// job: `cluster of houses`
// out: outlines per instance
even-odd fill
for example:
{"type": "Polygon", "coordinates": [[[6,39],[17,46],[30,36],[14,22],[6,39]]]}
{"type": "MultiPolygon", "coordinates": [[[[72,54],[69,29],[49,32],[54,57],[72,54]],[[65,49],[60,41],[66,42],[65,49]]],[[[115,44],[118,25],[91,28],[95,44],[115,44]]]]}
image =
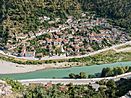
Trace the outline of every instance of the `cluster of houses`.
{"type": "MultiPolygon", "coordinates": [[[[111,45],[116,42],[123,43],[127,41],[128,39],[128,37],[126,33],[122,31],[117,29],[108,23],[106,19],[102,18],[95,18],[93,14],[92,16],[86,14],[82,14],[82,18],[77,20],[72,17],[73,16],[69,16],[65,24],[58,24],[58,26],[57,27],[53,27],[46,29],[41,29],[37,32],[33,33],[34,32],[29,32],[30,38],[36,38],[36,36],[41,36],[48,35],[49,37],[38,40],[37,41],[40,47],[40,49],[47,50],[40,54],[43,56],[48,55],[48,56],[59,55],[67,55],[65,56],[80,55],[87,54],[93,51],[95,51],[94,47],[98,47],[102,48],[107,47],[107,43],[111,45]],[[47,53],[44,53],[45,52],[47,53]]],[[[35,49],[28,52],[25,46],[23,48],[22,46],[21,56],[31,57],[35,57],[37,54],[37,52],[35,46],[32,46],[31,43],[27,42],[25,42],[29,45],[27,46],[35,49]]],[[[48,19],[49,20],[50,18],[45,16],[45,17],[41,18],[43,17],[39,18],[44,21],[48,19]]]]}

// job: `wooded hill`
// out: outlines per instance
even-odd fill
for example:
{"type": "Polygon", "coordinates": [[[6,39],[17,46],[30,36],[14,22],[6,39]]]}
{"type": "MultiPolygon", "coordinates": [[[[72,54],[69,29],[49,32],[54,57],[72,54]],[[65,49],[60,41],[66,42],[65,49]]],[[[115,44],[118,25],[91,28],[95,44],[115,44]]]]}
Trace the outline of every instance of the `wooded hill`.
{"type": "MultiPolygon", "coordinates": [[[[127,32],[131,32],[131,0],[77,0],[81,3],[83,10],[87,11],[91,10],[89,11],[93,11],[98,15],[102,17],[106,17],[111,19],[114,25],[116,25],[126,28],[127,32]]],[[[131,33],[130,34],[131,36],[131,33]]]]}

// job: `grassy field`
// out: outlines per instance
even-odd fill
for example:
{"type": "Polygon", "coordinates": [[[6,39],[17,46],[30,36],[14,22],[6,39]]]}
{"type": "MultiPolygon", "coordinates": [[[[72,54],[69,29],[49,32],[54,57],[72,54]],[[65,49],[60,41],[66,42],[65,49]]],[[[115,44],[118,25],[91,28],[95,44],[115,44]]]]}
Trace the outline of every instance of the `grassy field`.
{"type": "Polygon", "coordinates": [[[68,61],[75,62],[82,62],[86,63],[86,65],[101,64],[112,63],[116,62],[131,61],[131,52],[125,52],[117,53],[113,51],[106,51],[108,52],[103,52],[99,54],[93,56],[89,56],[84,58],[77,58],[71,59],[68,61]]]}

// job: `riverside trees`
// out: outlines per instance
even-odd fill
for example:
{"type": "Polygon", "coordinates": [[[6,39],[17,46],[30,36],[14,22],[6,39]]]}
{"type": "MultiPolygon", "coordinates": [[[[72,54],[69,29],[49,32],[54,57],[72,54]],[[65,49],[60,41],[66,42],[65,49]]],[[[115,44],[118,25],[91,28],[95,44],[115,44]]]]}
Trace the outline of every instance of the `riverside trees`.
{"type": "Polygon", "coordinates": [[[103,68],[102,72],[101,73],[101,77],[105,77],[114,76],[122,74],[129,72],[130,72],[131,67],[125,66],[127,67],[116,67],[112,68],[106,67],[108,68],[103,68]]]}
{"type": "Polygon", "coordinates": [[[78,74],[71,73],[69,74],[69,78],[76,79],[89,78],[95,78],[104,77],[108,77],[120,75],[128,72],[131,72],[131,67],[130,66],[127,66],[123,67],[117,67],[109,68],[111,67],[103,68],[101,72],[101,73],[91,75],[91,74],[87,76],[86,72],[81,72],[78,74]]]}
{"type": "Polygon", "coordinates": [[[70,73],[69,76],[69,78],[75,78],[73,79],[80,78],[78,79],[87,78],[87,76],[85,72],[81,72],[78,74],[70,73]]]}

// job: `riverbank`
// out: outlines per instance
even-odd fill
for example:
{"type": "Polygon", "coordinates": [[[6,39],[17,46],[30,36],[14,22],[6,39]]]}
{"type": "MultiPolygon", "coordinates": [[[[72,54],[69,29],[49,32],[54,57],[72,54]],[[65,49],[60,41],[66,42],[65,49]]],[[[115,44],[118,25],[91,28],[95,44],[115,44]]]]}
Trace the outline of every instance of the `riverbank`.
{"type": "MultiPolygon", "coordinates": [[[[106,49],[99,50],[97,51],[84,56],[76,57],[70,57],[65,59],[61,58],[52,58],[44,60],[29,60],[21,58],[17,58],[5,55],[1,53],[0,54],[0,65],[1,69],[0,70],[0,74],[8,74],[21,73],[25,73],[40,70],[46,69],[61,68],[67,68],[77,66],[97,65],[102,64],[106,64],[118,62],[124,62],[131,61],[131,52],[129,51],[131,48],[130,46],[128,47],[124,44],[120,44],[106,49]]],[[[126,43],[126,45],[129,45],[131,42],[131,41],[130,41],[126,43]]]]}
{"type": "Polygon", "coordinates": [[[78,63],[74,63],[76,62],[71,63],[70,61],[70,63],[66,62],[61,63],[49,64],[34,65],[28,65],[18,64],[10,62],[4,61],[1,60],[0,63],[0,68],[1,66],[0,70],[0,74],[9,74],[24,73],[31,72],[41,70],[47,69],[62,68],[67,68],[75,66],[79,66],[82,64],[78,63]]]}
{"type": "Polygon", "coordinates": [[[91,83],[95,83],[101,80],[111,80],[118,81],[122,78],[126,79],[131,78],[131,72],[127,73],[119,75],[112,77],[97,78],[85,79],[41,79],[43,78],[39,79],[33,79],[19,80],[17,80],[23,84],[35,83],[39,83],[46,84],[51,82],[52,84],[56,84],[60,83],[65,85],[68,84],[73,83],[71,84],[78,85],[83,85],[91,83]]]}
{"type": "MultiPolygon", "coordinates": [[[[74,58],[67,60],[59,62],[60,61],[47,61],[50,62],[51,63],[40,63],[36,64],[32,63],[35,61],[25,61],[29,63],[29,64],[24,63],[20,64],[11,62],[12,61],[2,60],[0,61],[0,65],[1,69],[0,70],[0,74],[5,74],[22,73],[30,72],[34,71],[46,69],[63,68],[65,68],[77,66],[82,66],[95,65],[106,64],[118,62],[124,62],[131,61],[131,52],[127,52],[117,53],[113,51],[106,51],[108,52],[104,52],[96,55],[80,58],[74,58]]],[[[17,61],[16,59],[10,59],[14,61],[16,60],[17,61]]],[[[23,60],[21,60],[21,62],[26,62],[23,60]]],[[[46,62],[46,61],[42,61],[45,62],[46,62]]]]}
{"type": "Polygon", "coordinates": [[[55,79],[53,78],[60,79],[68,78],[70,73],[74,73],[77,74],[81,72],[85,72],[87,76],[88,75],[93,75],[101,73],[103,68],[105,68],[110,67],[108,68],[118,67],[131,66],[131,61],[129,62],[118,62],[109,64],[105,64],[97,65],[88,66],[74,67],[76,66],[69,68],[60,68],[62,69],[56,68],[48,69],[44,70],[40,70],[32,72],[23,73],[17,74],[6,74],[4,75],[0,74],[0,77],[3,78],[9,78],[17,80],[30,79],[35,79],[46,78],[55,79]]]}

